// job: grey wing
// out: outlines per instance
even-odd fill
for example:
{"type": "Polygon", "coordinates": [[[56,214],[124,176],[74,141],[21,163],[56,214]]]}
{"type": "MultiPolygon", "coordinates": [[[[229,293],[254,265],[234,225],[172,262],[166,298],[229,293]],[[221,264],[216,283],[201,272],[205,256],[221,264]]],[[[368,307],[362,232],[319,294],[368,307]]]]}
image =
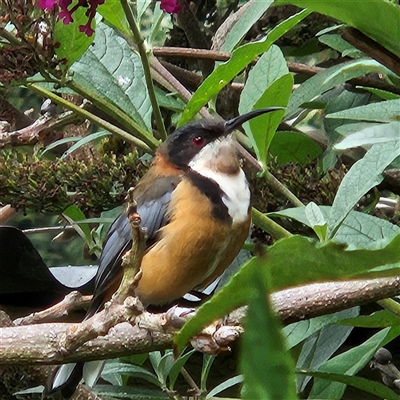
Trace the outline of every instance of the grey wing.
{"type": "MultiPolygon", "coordinates": [[[[121,263],[123,254],[131,247],[132,237],[127,215],[123,212],[113,223],[110,228],[104,243],[101,255],[99,268],[96,276],[94,296],[86,317],[93,315],[103,305],[104,295],[107,290],[115,281],[121,273],[121,263]]],[[[154,182],[154,186],[147,191],[142,191],[136,199],[137,203],[137,210],[141,218],[141,226],[146,229],[147,243],[153,243],[156,237],[157,231],[168,222],[166,213],[172,194],[180,180],[178,177],[163,177],[158,179],[154,182]]]]}

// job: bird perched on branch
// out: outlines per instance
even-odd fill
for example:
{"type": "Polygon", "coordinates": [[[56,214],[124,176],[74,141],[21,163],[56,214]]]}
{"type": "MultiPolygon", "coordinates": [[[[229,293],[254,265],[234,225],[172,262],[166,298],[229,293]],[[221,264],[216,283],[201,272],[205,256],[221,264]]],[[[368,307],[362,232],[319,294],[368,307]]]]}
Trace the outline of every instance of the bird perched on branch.
{"type": "MultiPolygon", "coordinates": [[[[275,107],[253,111],[227,121],[210,119],[192,122],[176,130],[158,148],[152,165],[133,191],[133,197],[137,203],[137,209],[147,234],[146,250],[141,263],[142,276],[135,291],[144,306],[168,304],[195,289],[200,290],[206,287],[225,271],[241,249],[248,235],[251,221],[250,190],[230,133],[247,121],[262,114],[280,109],[275,107]]],[[[122,257],[132,246],[132,237],[127,215],[121,214],[111,226],[105,241],[95,282],[94,296],[86,317],[88,318],[100,310],[118,288],[122,278],[122,257]]],[[[95,384],[95,379],[84,375],[98,376],[102,365],[82,362],[76,364],[67,364],[58,369],[50,380],[46,389],[47,395],[59,390],[65,398],[70,398],[83,375],[87,384],[95,384]],[[86,375],[85,368],[91,372],[86,375]]]]}

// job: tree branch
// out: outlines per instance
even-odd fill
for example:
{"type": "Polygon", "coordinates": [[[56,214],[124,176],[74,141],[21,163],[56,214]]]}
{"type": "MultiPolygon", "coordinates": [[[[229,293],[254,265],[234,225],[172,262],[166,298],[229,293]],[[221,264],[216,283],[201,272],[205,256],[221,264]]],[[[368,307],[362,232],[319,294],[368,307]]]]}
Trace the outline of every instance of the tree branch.
{"type": "Polygon", "coordinates": [[[358,30],[354,28],[350,27],[346,27],[341,31],[341,35],[343,39],[372,58],[376,60],[385,66],[399,76],[400,76],[400,58],[396,55],[358,30]]]}
{"type": "Polygon", "coordinates": [[[272,300],[279,315],[285,323],[289,323],[335,312],[387,298],[395,296],[400,293],[400,277],[382,278],[362,280],[345,281],[318,283],[308,285],[284,290],[272,294],[272,300]]]}
{"type": "MultiPolygon", "coordinates": [[[[194,49],[174,47],[153,47],[153,53],[155,57],[182,57],[204,59],[211,59],[215,61],[229,61],[231,54],[229,53],[212,50],[194,49]]],[[[369,76],[360,77],[349,80],[350,83],[356,86],[364,86],[371,87],[392,92],[393,93],[400,94],[400,88],[390,84],[381,79],[374,78],[369,76]]],[[[325,68],[317,67],[294,62],[288,62],[287,65],[290,72],[296,73],[308,76],[313,76],[325,70],[325,68]]],[[[381,62],[387,66],[381,59],[375,58],[381,62]]]]}
{"type": "MultiPolygon", "coordinates": [[[[52,323],[22,326],[11,326],[0,328],[0,365],[56,364],[118,357],[122,355],[148,352],[172,347],[174,334],[178,331],[184,321],[192,315],[175,307],[165,313],[153,314],[146,311],[135,317],[133,323],[121,322],[110,329],[107,335],[98,337],[87,342],[72,352],[66,352],[64,347],[66,332],[72,332],[78,329],[80,324],[52,323]]],[[[331,313],[396,295],[400,293],[400,277],[350,281],[318,283],[284,290],[271,295],[275,309],[285,324],[325,314],[331,313]]],[[[200,333],[198,343],[195,337],[192,343],[196,348],[209,352],[224,349],[242,333],[241,324],[247,308],[244,307],[231,313],[225,318],[223,323],[217,322],[200,333]]],[[[121,309],[117,312],[124,313],[125,305],[120,305],[121,309]]]]}

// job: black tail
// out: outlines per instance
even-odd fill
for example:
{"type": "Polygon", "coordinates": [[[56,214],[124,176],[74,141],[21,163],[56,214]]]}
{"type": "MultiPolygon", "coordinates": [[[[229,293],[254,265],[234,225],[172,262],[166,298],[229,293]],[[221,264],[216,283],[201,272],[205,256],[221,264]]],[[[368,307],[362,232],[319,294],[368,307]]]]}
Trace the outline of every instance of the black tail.
{"type": "Polygon", "coordinates": [[[64,399],[68,399],[72,396],[81,380],[83,380],[87,386],[92,387],[97,381],[102,371],[105,361],[91,361],[89,362],[79,362],[75,364],[65,364],[57,367],[53,373],[49,378],[42,396],[43,398],[60,391],[64,399]]]}
{"type": "Polygon", "coordinates": [[[53,394],[58,391],[60,391],[64,399],[68,399],[72,396],[77,386],[82,378],[84,362],[79,362],[75,364],[68,364],[62,365],[56,368],[49,378],[43,393],[42,398],[46,398],[48,396],[53,394]]]}

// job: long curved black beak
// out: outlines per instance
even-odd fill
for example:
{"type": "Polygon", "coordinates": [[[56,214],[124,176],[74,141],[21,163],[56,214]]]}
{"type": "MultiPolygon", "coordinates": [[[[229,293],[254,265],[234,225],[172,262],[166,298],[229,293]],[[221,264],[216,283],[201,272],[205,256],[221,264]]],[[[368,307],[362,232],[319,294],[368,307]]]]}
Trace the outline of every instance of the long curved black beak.
{"type": "MultiPolygon", "coordinates": [[[[225,133],[228,134],[234,130],[239,127],[245,122],[251,119],[266,113],[285,109],[282,107],[269,107],[262,109],[254,110],[247,113],[226,121],[224,122],[225,133]]],[[[247,161],[255,170],[261,172],[263,168],[259,162],[238,142],[235,141],[234,144],[237,151],[243,159],[247,161]]]]}
{"type": "Polygon", "coordinates": [[[282,107],[267,107],[269,108],[260,109],[251,111],[247,113],[226,121],[225,122],[224,124],[225,132],[228,133],[232,132],[235,129],[241,126],[243,123],[248,121],[260,115],[267,113],[285,109],[282,107]]]}

